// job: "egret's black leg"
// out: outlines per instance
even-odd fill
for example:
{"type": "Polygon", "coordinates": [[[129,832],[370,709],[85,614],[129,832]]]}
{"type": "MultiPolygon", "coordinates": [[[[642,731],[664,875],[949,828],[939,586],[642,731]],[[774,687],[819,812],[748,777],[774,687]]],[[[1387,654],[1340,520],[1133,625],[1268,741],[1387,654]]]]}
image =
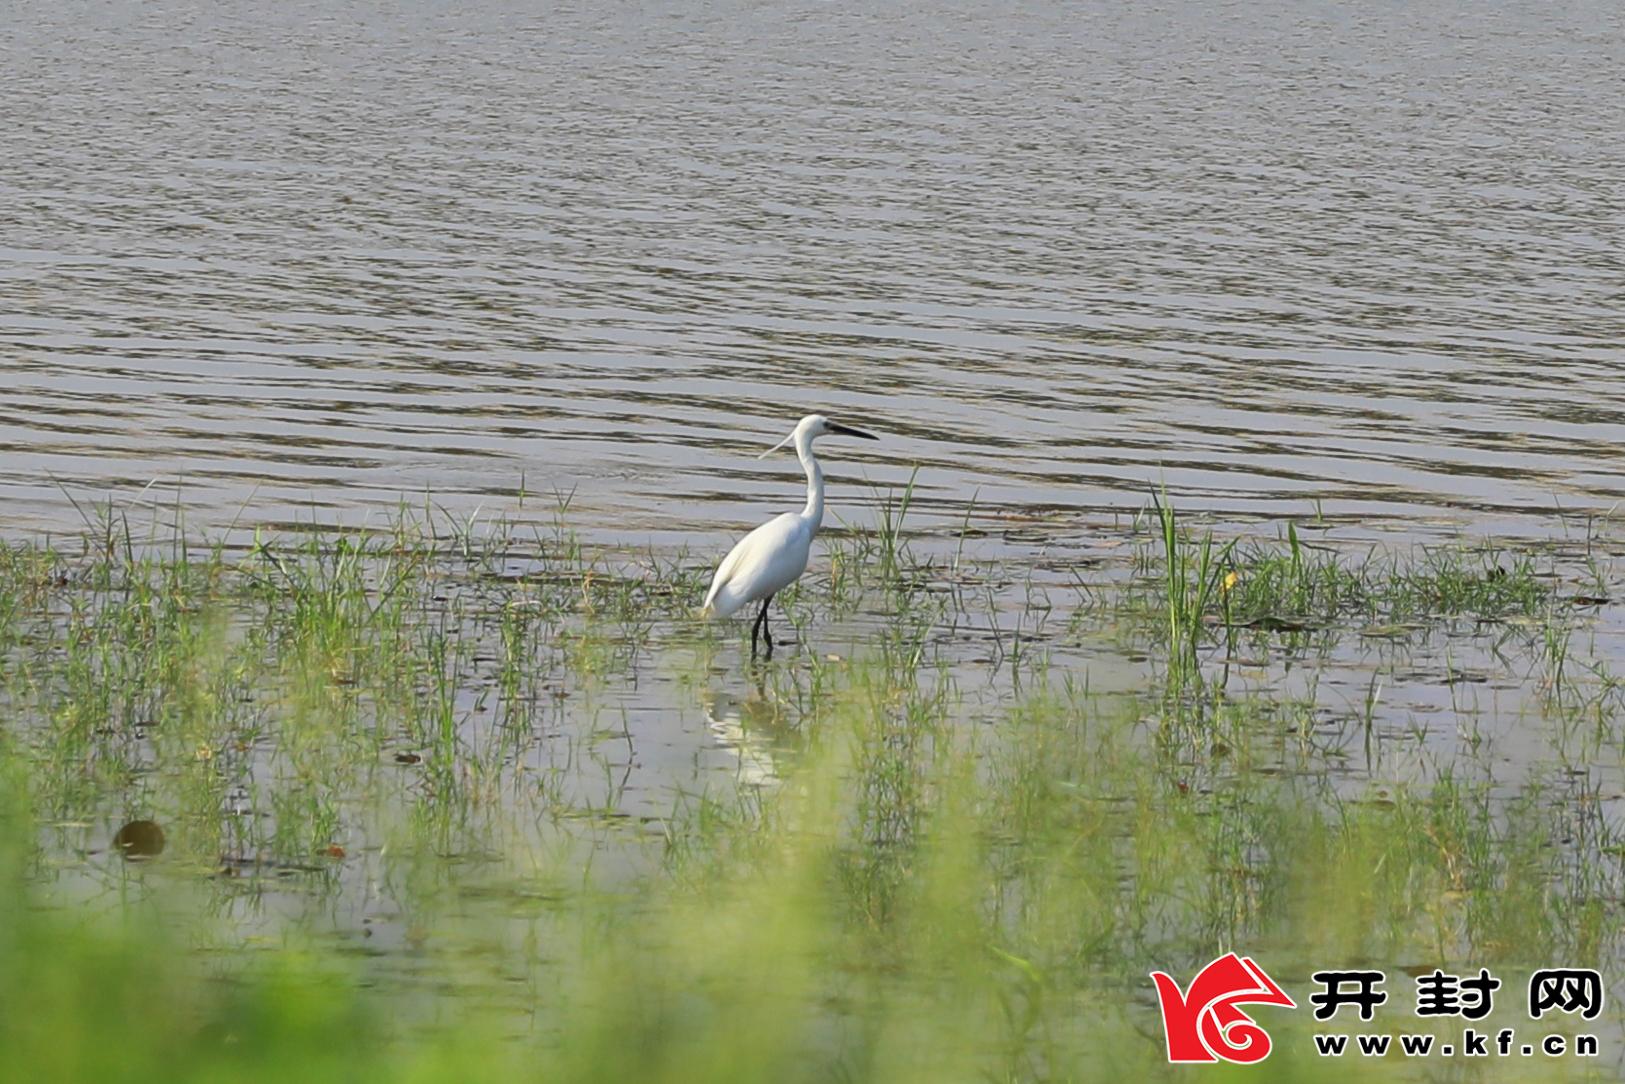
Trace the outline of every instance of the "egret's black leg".
{"type": "Polygon", "coordinates": [[[761,616],[763,635],[766,645],[766,658],[771,660],[774,649],[774,642],[772,638],[768,622],[768,608],[772,595],[764,601],[761,616]]]}
{"type": "Polygon", "coordinates": [[[767,622],[768,608],[772,596],[763,601],[761,609],[752,629],[752,657],[756,658],[757,648],[757,638],[759,632],[766,645],[766,658],[771,659],[774,648],[774,644],[767,622]]]}
{"type": "MultiPolygon", "coordinates": [[[[752,627],[752,659],[756,658],[758,650],[758,637],[765,628],[767,605],[767,601],[764,600],[762,607],[752,627]]],[[[769,655],[771,655],[771,640],[769,640],[769,655]]]]}

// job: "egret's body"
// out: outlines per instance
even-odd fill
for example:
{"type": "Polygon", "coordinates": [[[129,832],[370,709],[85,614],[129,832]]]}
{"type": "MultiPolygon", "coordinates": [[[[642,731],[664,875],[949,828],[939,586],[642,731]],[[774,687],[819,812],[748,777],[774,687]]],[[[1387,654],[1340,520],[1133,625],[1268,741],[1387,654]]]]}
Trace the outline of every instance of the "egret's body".
{"type": "Polygon", "coordinates": [[[824,475],[811,447],[814,440],[829,433],[875,439],[872,435],[837,424],[820,415],[809,415],[801,420],[790,435],[762,458],[792,441],[807,478],[807,502],[801,513],[785,513],[752,530],[730,551],[715,573],[702,613],[725,618],[758,601],[762,606],[752,630],[752,652],[756,651],[758,635],[765,641],[769,658],[774,646],[767,624],[768,605],[774,596],[799,578],[807,569],[813,541],[822,523],[824,508],[824,475]]]}
{"type": "Polygon", "coordinates": [[[803,574],[809,562],[812,542],[816,534],[818,524],[797,513],[786,513],[754,529],[734,547],[717,570],[706,605],[716,616],[728,617],[750,603],[763,600],[786,588],[803,574]]]}

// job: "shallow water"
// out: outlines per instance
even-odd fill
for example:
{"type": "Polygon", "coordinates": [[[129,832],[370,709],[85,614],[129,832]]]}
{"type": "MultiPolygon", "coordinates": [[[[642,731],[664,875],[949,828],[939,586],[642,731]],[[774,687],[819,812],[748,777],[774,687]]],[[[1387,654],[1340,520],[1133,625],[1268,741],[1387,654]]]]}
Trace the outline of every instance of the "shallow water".
{"type": "Polygon", "coordinates": [[[465,513],[498,493],[576,490],[584,530],[705,544],[797,491],[793,461],[754,461],[800,412],[820,408],[888,434],[879,448],[829,447],[837,508],[856,517],[854,481],[900,482],[917,463],[925,511],[975,496],[985,510],[1077,513],[1141,507],[1146,485],[1163,480],[1185,506],[1235,515],[1323,512],[1423,532],[1455,528],[1543,534],[1553,509],[1604,510],[1625,496],[1625,381],[1618,378],[1624,238],[1617,118],[1625,112],[1625,14],[1617,5],[1462,5],[1434,11],[1257,5],[947,7],[903,13],[722,5],[667,15],[577,7],[208,4],[128,7],[24,2],[0,19],[0,310],[0,498],[7,532],[79,525],[66,494],[179,501],[195,524],[344,520],[424,492],[465,513]]]}

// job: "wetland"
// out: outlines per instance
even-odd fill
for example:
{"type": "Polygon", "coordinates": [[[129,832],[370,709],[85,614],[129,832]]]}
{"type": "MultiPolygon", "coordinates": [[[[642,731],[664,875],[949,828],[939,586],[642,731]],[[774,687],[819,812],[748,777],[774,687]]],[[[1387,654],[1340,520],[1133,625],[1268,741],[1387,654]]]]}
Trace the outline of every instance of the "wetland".
{"type": "MultiPolygon", "coordinates": [[[[0,8],[0,1055],[19,1080],[1101,1080],[1170,1078],[1152,970],[1186,979],[1224,951],[1256,957],[1303,1007],[1317,969],[1383,969],[1394,1003],[1384,1027],[1449,1032],[1405,1006],[1410,977],[1491,968],[1505,983],[1491,1023],[1528,1026],[1515,992],[1536,967],[1592,967],[1617,984],[1625,904],[1625,380],[1621,379],[1623,12],[1611,4],[1351,8],[1290,4],[861,7],[293,3],[123,6],[17,0],[0,8]],[[883,437],[826,453],[830,513],[807,575],[779,600],[774,660],[752,663],[746,622],[702,622],[694,612],[731,541],[802,498],[793,459],[755,459],[810,410],[883,437]]],[[[1309,1012],[1263,1008],[1274,1078],[1529,1079],[1528,1060],[1316,1056],[1309,1012]]],[[[1601,1054],[1540,1060],[1541,1076],[1616,1080],[1625,1069],[1625,1000],[1589,1022],[1601,1054]]]]}

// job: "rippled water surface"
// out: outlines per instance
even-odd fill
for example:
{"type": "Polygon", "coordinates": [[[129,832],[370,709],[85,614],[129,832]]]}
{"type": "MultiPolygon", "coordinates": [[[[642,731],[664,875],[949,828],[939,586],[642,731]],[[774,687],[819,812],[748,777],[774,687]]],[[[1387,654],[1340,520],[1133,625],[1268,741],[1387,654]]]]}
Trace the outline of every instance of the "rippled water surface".
{"type": "Polygon", "coordinates": [[[0,499],[8,532],[76,525],[66,494],[129,497],[148,485],[204,523],[336,517],[426,491],[462,510],[516,490],[576,489],[586,522],[668,539],[735,527],[798,489],[793,462],[753,459],[797,415],[815,407],[887,433],[883,446],[831,450],[837,482],[899,482],[917,462],[928,507],[971,496],[989,510],[1083,512],[1142,506],[1149,482],[1225,515],[1323,510],[1427,531],[1442,523],[1530,531],[1554,509],[1605,509],[1625,496],[1625,377],[1621,376],[1625,178],[1617,127],[1625,111],[1625,9],[1612,4],[1392,7],[1250,4],[952,6],[896,10],[718,4],[674,14],[618,6],[24,3],[0,8],[0,499]]]}

